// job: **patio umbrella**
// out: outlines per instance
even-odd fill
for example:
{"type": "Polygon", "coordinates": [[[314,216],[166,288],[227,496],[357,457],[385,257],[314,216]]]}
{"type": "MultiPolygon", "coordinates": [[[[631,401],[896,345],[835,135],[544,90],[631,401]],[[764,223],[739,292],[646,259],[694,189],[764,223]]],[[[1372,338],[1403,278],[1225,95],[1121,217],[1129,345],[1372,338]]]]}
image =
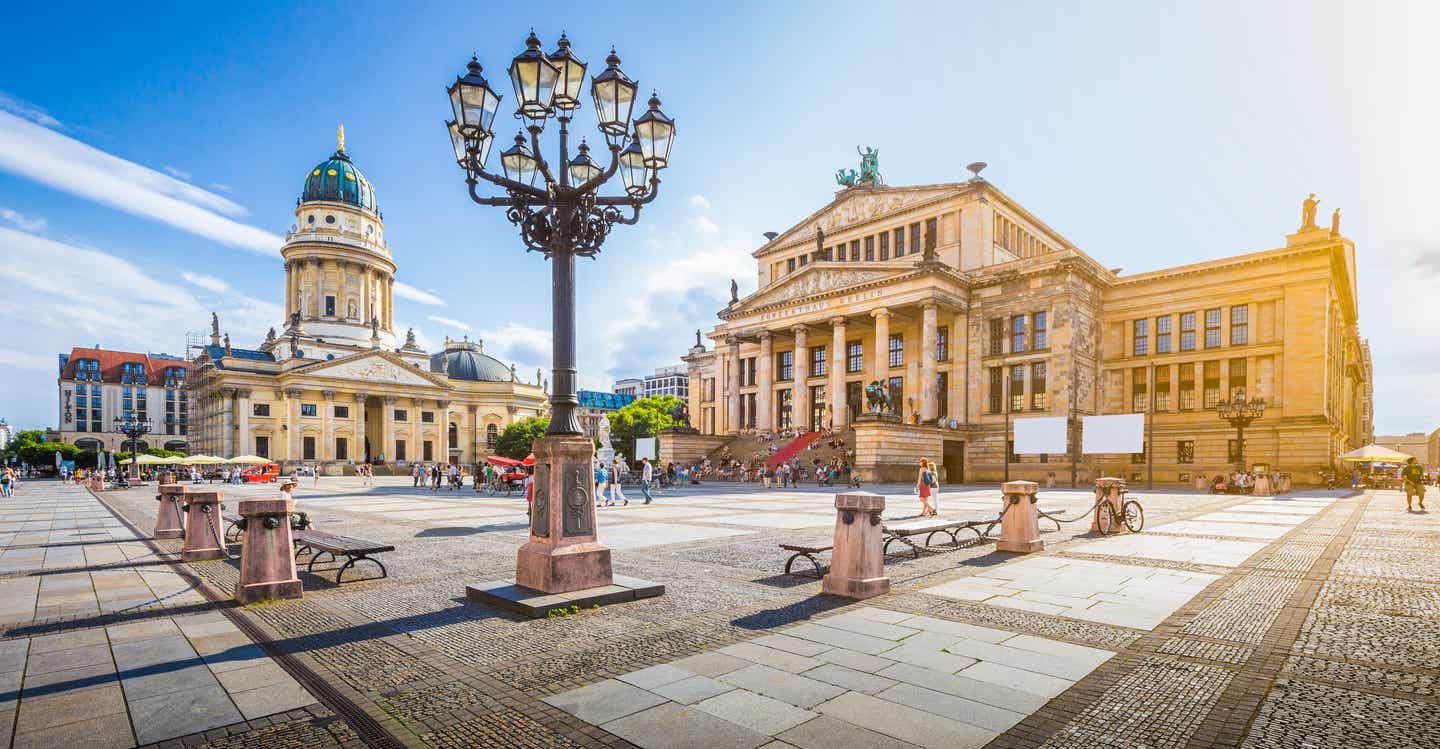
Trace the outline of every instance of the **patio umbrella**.
{"type": "Polygon", "coordinates": [[[1365,446],[1337,456],[1338,460],[1358,463],[1373,462],[1403,463],[1412,456],[1375,444],[1370,444],[1365,446]]]}
{"type": "Polygon", "coordinates": [[[533,466],[536,464],[536,460],[535,455],[531,452],[521,463],[521,465],[526,466],[533,466]]]}
{"type": "Polygon", "coordinates": [[[231,458],[224,462],[237,465],[250,465],[263,464],[271,462],[269,459],[253,455],[242,455],[231,458]]]}
{"type": "Polygon", "coordinates": [[[177,464],[186,465],[205,465],[225,463],[226,459],[200,454],[190,456],[179,460],[177,464]]]}

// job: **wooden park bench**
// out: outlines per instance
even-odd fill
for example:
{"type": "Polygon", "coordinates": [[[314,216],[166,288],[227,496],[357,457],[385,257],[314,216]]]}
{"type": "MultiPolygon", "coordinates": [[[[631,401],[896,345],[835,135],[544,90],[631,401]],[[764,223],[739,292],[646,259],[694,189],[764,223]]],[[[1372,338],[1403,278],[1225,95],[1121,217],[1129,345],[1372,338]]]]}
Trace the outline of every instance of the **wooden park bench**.
{"type": "Polygon", "coordinates": [[[823,567],[817,555],[831,550],[834,546],[823,540],[817,540],[809,543],[782,543],[778,546],[784,550],[794,552],[785,564],[785,575],[798,574],[792,572],[792,566],[797,559],[803,558],[807,560],[814,566],[817,578],[823,576],[823,567]]]}
{"type": "Polygon", "coordinates": [[[396,550],[394,546],[377,542],[338,535],[314,530],[305,529],[292,532],[298,561],[304,553],[309,552],[310,556],[307,571],[312,572],[317,561],[324,555],[329,555],[329,561],[336,561],[339,555],[347,557],[347,562],[340,567],[336,575],[336,583],[340,584],[345,571],[360,561],[369,561],[380,567],[382,573],[381,577],[388,577],[388,571],[380,561],[369,555],[396,550]]]}

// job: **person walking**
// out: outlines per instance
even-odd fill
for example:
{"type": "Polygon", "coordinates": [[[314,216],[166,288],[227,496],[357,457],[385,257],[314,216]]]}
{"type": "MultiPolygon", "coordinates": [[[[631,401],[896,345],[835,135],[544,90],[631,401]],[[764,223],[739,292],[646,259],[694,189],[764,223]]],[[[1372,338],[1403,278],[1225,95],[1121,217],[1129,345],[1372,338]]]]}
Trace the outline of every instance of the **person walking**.
{"type": "Polygon", "coordinates": [[[618,497],[622,504],[628,506],[628,498],[625,497],[621,483],[622,471],[622,467],[618,457],[612,461],[609,479],[609,489],[611,493],[612,504],[614,499],[618,497]]]}
{"type": "Polygon", "coordinates": [[[605,508],[614,504],[606,497],[602,506],[601,501],[604,494],[608,478],[608,473],[605,465],[601,462],[597,461],[595,467],[595,494],[597,507],[605,506],[605,508]]]}
{"type": "Polygon", "coordinates": [[[934,460],[927,461],[932,483],[932,489],[931,496],[929,497],[932,510],[932,515],[938,513],[938,499],[939,491],[938,470],[934,460]]]}
{"type": "Polygon", "coordinates": [[[417,463],[412,466],[411,472],[412,478],[412,488],[418,488],[420,484],[421,468],[420,464],[417,463]]]}
{"type": "Polygon", "coordinates": [[[12,496],[12,488],[14,479],[14,475],[13,471],[10,467],[6,467],[0,473],[0,497],[8,498],[12,496]]]}
{"type": "Polygon", "coordinates": [[[1401,472],[1401,476],[1407,503],[1407,512],[1413,511],[1412,504],[1412,497],[1418,497],[1420,511],[1424,512],[1425,474],[1424,468],[1418,462],[1416,458],[1410,457],[1401,472]]]}
{"type": "Polygon", "coordinates": [[[921,516],[932,517],[936,515],[936,511],[932,506],[929,499],[933,488],[933,477],[929,470],[928,463],[925,459],[920,459],[916,483],[916,490],[922,504],[921,516]]]}
{"type": "Polygon", "coordinates": [[[650,504],[653,500],[650,492],[651,484],[654,474],[654,469],[648,457],[642,459],[641,491],[644,497],[644,504],[650,504]]]}

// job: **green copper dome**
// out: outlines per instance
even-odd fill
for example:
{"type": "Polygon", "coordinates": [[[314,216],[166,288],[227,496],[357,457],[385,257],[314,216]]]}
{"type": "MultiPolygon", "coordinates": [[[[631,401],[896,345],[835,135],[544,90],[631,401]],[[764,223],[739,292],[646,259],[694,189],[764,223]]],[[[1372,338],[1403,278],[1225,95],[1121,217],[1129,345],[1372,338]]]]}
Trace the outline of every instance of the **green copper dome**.
{"type": "Polygon", "coordinates": [[[343,149],[337,151],[327,160],[314,167],[307,176],[300,202],[327,201],[345,203],[378,214],[379,210],[373,187],[369,181],[354,165],[343,149]]]}

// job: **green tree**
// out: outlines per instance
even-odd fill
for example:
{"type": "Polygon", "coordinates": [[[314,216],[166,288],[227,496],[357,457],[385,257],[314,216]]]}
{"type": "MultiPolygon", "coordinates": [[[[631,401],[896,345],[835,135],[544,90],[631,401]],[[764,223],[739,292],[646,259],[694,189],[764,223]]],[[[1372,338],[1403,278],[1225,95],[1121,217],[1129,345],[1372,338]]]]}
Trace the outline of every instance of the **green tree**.
{"type": "Polygon", "coordinates": [[[549,419],[541,417],[528,417],[508,425],[497,438],[494,453],[502,456],[520,460],[528,456],[533,451],[533,442],[544,435],[549,425],[549,419]]]}
{"type": "Polygon", "coordinates": [[[680,406],[681,400],[673,395],[652,396],[638,399],[609,415],[611,425],[612,445],[617,451],[631,458],[635,455],[635,438],[656,436],[660,430],[673,426],[675,422],[671,412],[680,406]]]}

